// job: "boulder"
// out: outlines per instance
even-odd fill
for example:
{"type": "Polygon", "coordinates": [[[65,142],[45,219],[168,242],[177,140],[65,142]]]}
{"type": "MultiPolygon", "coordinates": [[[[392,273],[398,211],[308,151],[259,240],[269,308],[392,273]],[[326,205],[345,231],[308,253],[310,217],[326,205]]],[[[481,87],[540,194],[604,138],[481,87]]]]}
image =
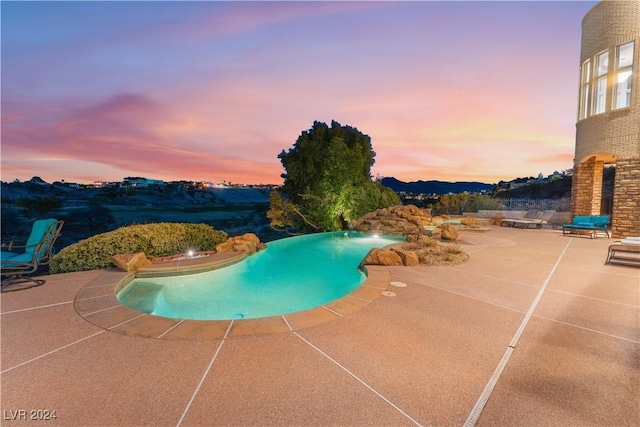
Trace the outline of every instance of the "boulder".
{"type": "Polygon", "coordinates": [[[409,222],[410,222],[418,226],[421,226],[423,221],[422,222],[422,217],[414,215],[412,215],[407,218],[409,222]]]}
{"type": "Polygon", "coordinates": [[[247,233],[240,236],[230,237],[227,241],[216,246],[216,252],[224,252],[228,251],[243,252],[250,254],[252,254],[267,247],[265,244],[260,242],[259,238],[254,233],[247,233]]]}
{"type": "Polygon", "coordinates": [[[234,246],[236,243],[236,241],[232,239],[234,238],[229,238],[228,240],[222,243],[218,244],[215,248],[216,252],[225,252],[233,250],[234,246]]]}
{"type": "Polygon", "coordinates": [[[415,234],[420,232],[420,228],[417,226],[413,224],[409,224],[405,223],[406,224],[402,224],[402,227],[403,233],[401,233],[405,235],[410,234],[415,234]]]}
{"type": "Polygon", "coordinates": [[[431,217],[431,224],[435,226],[439,226],[443,224],[444,224],[445,218],[441,216],[431,217]]]}
{"type": "MultiPolygon", "coordinates": [[[[440,246],[436,240],[424,235],[414,235],[407,235],[407,242],[399,246],[394,245],[388,249],[382,248],[372,249],[362,263],[366,265],[405,266],[436,265],[455,265],[468,261],[468,256],[460,250],[451,250],[448,245],[445,250],[440,246]]],[[[457,234],[457,228],[448,225],[443,227],[447,236],[452,232],[457,234]]]]}
{"type": "Polygon", "coordinates": [[[379,265],[380,263],[378,255],[378,253],[380,250],[379,248],[375,248],[370,251],[362,262],[364,264],[375,265],[379,265]]]}
{"type": "Polygon", "coordinates": [[[476,228],[480,227],[480,223],[478,219],[479,218],[471,217],[465,217],[460,220],[460,223],[469,227],[476,228]]]}
{"type": "Polygon", "coordinates": [[[439,226],[432,230],[431,231],[429,236],[433,239],[439,239],[441,238],[442,230],[439,226]]]}
{"type": "Polygon", "coordinates": [[[443,240],[455,240],[457,239],[459,234],[458,230],[454,226],[447,224],[443,224],[437,227],[440,231],[440,238],[443,240]]]}
{"type": "Polygon", "coordinates": [[[431,223],[431,217],[428,212],[413,205],[397,205],[370,212],[350,224],[350,228],[356,231],[366,231],[375,230],[380,231],[385,234],[394,234],[407,235],[405,234],[420,232],[423,226],[431,223]]]}
{"type": "Polygon", "coordinates": [[[423,246],[430,247],[437,245],[437,242],[431,237],[427,235],[421,234],[412,234],[407,236],[407,242],[410,243],[417,243],[423,246]]]}
{"type": "Polygon", "coordinates": [[[414,252],[402,249],[395,248],[391,250],[396,253],[401,259],[402,265],[407,266],[416,266],[420,265],[419,259],[416,253],[414,252]]]}
{"type": "Polygon", "coordinates": [[[392,250],[381,249],[378,254],[378,258],[381,265],[390,266],[399,266],[403,265],[402,260],[398,254],[392,250]]]}
{"type": "Polygon", "coordinates": [[[151,264],[151,260],[149,260],[143,252],[139,252],[132,254],[120,254],[116,255],[111,258],[114,263],[119,268],[125,271],[135,273],[141,268],[151,264]]]}
{"type": "Polygon", "coordinates": [[[380,220],[376,219],[365,220],[365,224],[368,224],[371,229],[375,229],[378,227],[380,227],[380,220]]]}
{"type": "Polygon", "coordinates": [[[397,266],[403,265],[400,257],[398,254],[391,250],[377,248],[373,248],[369,253],[365,259],[363,264],[374,265],[397,266]]]}
{"type": "Polygon", "coordinates": [[[240,242],[236,242],[233,246],[233,251],[238,252],[244,252],[250,254],[257,252],[257,246],[254,242],[246,241],[238,241],[240,242]]]}

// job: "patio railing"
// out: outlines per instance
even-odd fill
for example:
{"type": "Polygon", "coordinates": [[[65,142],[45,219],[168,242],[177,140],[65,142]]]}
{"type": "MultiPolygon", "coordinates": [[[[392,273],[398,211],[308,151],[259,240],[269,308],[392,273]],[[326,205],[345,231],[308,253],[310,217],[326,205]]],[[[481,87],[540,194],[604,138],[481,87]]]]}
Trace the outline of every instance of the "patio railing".
{"type": "Polygon", "coordinates": [[[528,210],[532,209],[545,210],[554,210],[560,212],[569,212],[571,199],[568,197],[563,198],[518,198],[496,199],[502,201],[502,210],[528,210]]]}
{"type": "Polygon", "coordinates": [[[558,212],[570,212],[570,197],[558,198],[496,198],[484,196],[475,197],[473,196],[462,196],[454,195],[447,198],[443,197],[438,204],[432,206],[432,214],[448,214],[459,215],[465,212],[477,212],[481,210],[525,211],[530,209],[547,210],[554,210],[558,212]]]}

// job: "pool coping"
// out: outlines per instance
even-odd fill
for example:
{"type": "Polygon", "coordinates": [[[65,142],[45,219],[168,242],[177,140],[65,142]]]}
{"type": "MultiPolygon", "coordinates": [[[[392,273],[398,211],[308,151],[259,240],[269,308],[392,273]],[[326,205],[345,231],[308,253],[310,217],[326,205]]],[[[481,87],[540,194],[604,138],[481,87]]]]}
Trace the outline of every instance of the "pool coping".
{"type": "Polygon", "coordinates": [[[249,254],[230,251],[205,257],[178,261],[167,261],[155,263],[140,269],[138,274],[123,272],[118,281],[111,276],[105,280],[97,279],[86,284],[76,295],[74,302],[75,311],[88,322],[102,329],[121,334],[136,337],[171,340],[215,340],[287,333],[335,320],[349,315],[363,308],[384,294],[394,296],[386,291],[390,284],[391,274],[385,266],[367,265],[363,267],[367,277],[361,285],[350,293],[329,303],[307,310],[283,315],[252,319],[224,320],[195,320],[166,318],[138,311],[122,304],[116,297],[117,292],[134,279],[140,277],[156,277],[197,273],[225,267],[244,260],[249,254]]]}

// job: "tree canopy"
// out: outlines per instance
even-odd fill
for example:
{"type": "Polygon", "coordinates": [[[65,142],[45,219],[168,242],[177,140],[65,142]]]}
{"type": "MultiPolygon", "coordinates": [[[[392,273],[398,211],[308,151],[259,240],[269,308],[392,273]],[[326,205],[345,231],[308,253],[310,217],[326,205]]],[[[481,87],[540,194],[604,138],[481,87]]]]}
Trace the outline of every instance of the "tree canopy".
{"type": "Polygon", "coordinates": [[[402,203],[397,194],[392,190],[372,181],[370,171],[375,161],[375,153],[372,148],[370,137],[352,126],[343,126],[333,120],[330,127],[324,123],[316,121],[311,128],[302,132],[293,147],[286,151],[282,151],[278,156],[286,172],[281,176],[285,179],[281,194],[272,194],[268,217],[275,228],[297,228],[306,230],[325,231],[342,229],[346,223],[376,209],[402,203]]]}

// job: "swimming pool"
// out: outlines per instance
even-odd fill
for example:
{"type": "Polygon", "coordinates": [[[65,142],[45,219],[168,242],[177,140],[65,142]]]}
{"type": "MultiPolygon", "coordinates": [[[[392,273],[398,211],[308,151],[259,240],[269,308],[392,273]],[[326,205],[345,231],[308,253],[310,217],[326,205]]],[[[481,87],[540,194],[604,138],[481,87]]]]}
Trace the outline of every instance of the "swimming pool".
{"type": "Polygon", "coordinates": [[[288,238],[268,243],[266,249],[255,254],[238,263],[221,269],[203,273],[170,277],[135,279],[116,294],[121,303],[137,310],[163,317],[200,320],[250,319],[291,313],[317,307],[347,295],[361,285],[367,276],[357,268],[370,249],[404,241],[404,236],[381,236],[352,232],[334,232],[313,234],[288,238]]]}

